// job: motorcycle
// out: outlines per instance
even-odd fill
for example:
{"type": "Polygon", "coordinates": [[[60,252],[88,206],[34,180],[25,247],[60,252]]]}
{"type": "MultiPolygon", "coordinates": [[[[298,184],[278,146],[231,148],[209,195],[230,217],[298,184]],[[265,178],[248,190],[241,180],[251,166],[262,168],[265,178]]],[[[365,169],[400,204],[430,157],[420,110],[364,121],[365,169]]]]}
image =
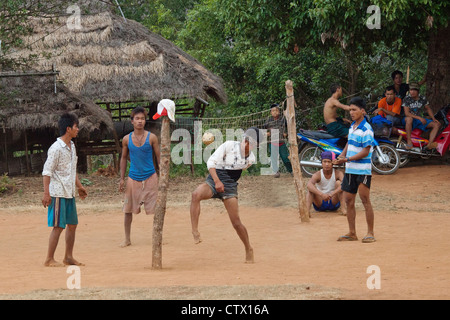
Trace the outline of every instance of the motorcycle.
{"type": "MultiPolygon", "coordinates": [[[[297,135],[299,142],[299,157],[302,174],[306,177],[311,177],[314,173],[322,168],[321,160],[320,156],[323,151],[333,151],[337,156],[341,154],[347,142],[347,138],[337,138],[329,134],[324,130],[316,130],[316,131],[300,129],[297,135]]],[[[372,169],[377,173],[383,175],[387,175],[395,173],[398,169],[400,165],[400,155],[394,144],[389,138],[390,128],[386,126],[377,126],[374,130],[376,143],[372,155],[372,169]]],[[[343,168],[343,166],[334,166],[338,168],[343,168]]]]}
{"type": "Polygon", "coordinates": [[[422,137],[423,131],[419,129],[412,130],[411,134],[411,138],[413,145],[412,149],[406,149],[407,134],[405,129],[397,127],[397,134],[398,138],[392,137],[391,140],[396,146],[397,151],[400,153],[400,167],[405,166],[410,161],[411,157],[419,157],[423,159],[429,159],[433,157],[442,157],[446,156],[446,152],[450,149],[450,103],[448,105],[440,109],[435,115],[436,119],[441,122],[441,128],[434,141],[437,142],[437,148],[430,150],[424,148],[428,143],[430,141],[422,137]]]}

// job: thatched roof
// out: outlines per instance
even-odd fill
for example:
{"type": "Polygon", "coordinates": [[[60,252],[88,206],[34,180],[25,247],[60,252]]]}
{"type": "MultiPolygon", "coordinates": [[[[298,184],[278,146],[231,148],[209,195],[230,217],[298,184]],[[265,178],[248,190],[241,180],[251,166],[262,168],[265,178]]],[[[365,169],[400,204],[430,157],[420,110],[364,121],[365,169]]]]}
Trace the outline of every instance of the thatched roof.
{"type": "Polygon", "coordinates": [[[52,76],[39,77],[33,76],[9,77],[5,78],[0,76],[0,90],[1,94],[0,113],[0,128],[4,126],[9,129],[21,131],[26,130],[35,130],[48,128],[57,130],[59,117],[65,112],[69,111],[75,113],[79,118],[79,125],[80,129],[79,136],[86,139],[94,132],[106,134],[113,131],[113,124],[110,113],[105,110],[100,108],[93,102],[70,91],[67,87],[60,83],[56,83],[56,95],[55,92],[55,84],[52,76]]]}
{"type": "Polygon", "coordinates": [[[171,42],[152,32],[142,25],[132,20],[124,19],[107,10],[98,13],[81,16],[81,30],[67,28],[67,17],[61,17],[57,23],[45,18],[33,18],[30,22],[34,29],[34,33],[25,39],[26,44],[30,44],[32,50],[22,50],[14,54],[23,56],[39,53],[51,53],[50,59],[40,58],[32,68],[38,70],[50,70],[54,64],[60,72],[60,78],[70,90],[94,101],[113,102],[139,100],[145,100],[155,102],[165,98],[194,98],[199,97],[205,100],[212,98],[224,103],[227,99],[223,86],[222,79],[209,71],[200,63],[171,42]]]}

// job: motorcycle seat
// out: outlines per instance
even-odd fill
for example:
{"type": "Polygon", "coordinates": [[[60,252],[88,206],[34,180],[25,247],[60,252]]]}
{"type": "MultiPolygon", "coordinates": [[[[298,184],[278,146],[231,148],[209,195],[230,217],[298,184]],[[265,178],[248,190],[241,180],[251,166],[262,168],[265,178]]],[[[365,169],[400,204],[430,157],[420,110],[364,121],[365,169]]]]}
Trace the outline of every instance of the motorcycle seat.
{"type": "Polygon", "coordinates": [[[334,136],[324,131],[317,131],[300,129],[300,134],[306,137],[316,139],[339,139],[334,136]]]}

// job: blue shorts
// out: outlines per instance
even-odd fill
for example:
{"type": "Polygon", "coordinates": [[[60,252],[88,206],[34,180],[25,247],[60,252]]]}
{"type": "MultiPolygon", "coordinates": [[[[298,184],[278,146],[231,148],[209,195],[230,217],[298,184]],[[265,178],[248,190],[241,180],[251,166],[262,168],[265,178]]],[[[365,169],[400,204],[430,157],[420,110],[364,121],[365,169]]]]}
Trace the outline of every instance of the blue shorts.
{"type": "MultiPolygon", "coordinates": [[[[412,129],[419,129],[425,132],[429,130],[430,129],[426,127],[433,121],[425,118],[426,122],[425,126],[420,120],[413,118],[412,129]]],[[[404,126],[406,125],[405,118],[403,118],[402,121],[402,125],[404,126]]]]}
{"type": "Polygon", "coordinates": [[[340,202],[338,202],[334,205],[332,204],[332,200],[326,201],[323,200],[321,206],[318,208],[313,202],[313,206],[316,211],[335,211],[340,208],[340,202]]]}
{"type": "Polygon", "coordinates": [[[64,229],[67,224],[74,225],[78,224],[77,210],[76,209],[75,198],[66,199],[68,198],[62,198],[52,197],[52,201],[48,208],[48,227],[59,227],[64,229]]]}

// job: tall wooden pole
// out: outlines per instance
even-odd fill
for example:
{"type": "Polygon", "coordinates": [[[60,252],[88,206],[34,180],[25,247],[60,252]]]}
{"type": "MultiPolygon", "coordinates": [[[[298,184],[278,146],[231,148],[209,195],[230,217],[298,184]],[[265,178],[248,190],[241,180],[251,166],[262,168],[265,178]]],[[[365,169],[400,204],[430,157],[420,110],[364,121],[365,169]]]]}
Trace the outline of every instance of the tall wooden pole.
{"type": "Polygon", "coordinates": [[[166,116],[162,116],[161,143],[161,162],[159,165],[159,173],[158,196],[155,211],[153,226],[152,249],[152,269],[162,269],[162,236],[165,214],[169,178],[170,158],[170,127],[169,118],[166,116]]]}
{"type": "Polygon", "coordinates": [[[303,180],[300,165],[298,154],[298,149],[296,129],[295,112],[294,106],[295,104],[293,85],[292,81],[288,80],[285,84],[287,99],[286,117],[288,129],[289,152],[290,152],[289,158],[292,166],[294,178],[294,183],[296,188],[298,200],[299,210],[299,214],[302,222],[309,222],[309,214],[306,202],[306,196],[305,187],[306,185],[303,180]]]}

